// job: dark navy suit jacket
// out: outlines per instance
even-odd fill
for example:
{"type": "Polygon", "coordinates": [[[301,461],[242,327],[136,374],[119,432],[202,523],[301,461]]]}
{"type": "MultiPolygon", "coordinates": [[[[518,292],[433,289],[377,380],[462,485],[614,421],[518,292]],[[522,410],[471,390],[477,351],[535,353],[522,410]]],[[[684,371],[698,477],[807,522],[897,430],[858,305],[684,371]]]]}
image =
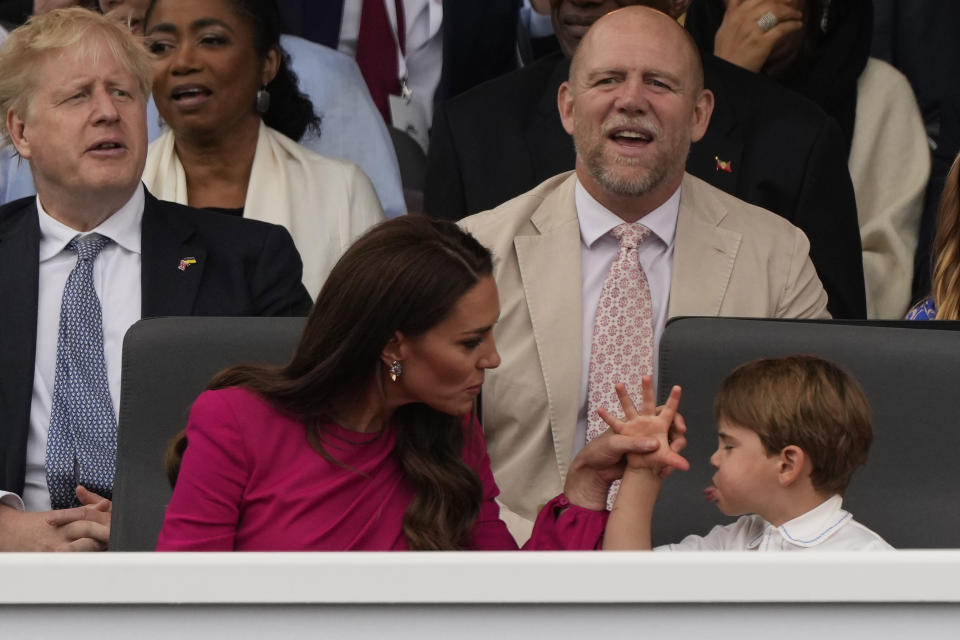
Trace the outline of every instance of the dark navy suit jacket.
{"type": "MultiPolygon", "coordinates": [[[[279,226],[191,208],[158,200],[147,192],[142,223],[141,256],[141,304],[143,317],[170,316],[295,316],[308,314],[312,302],[301,282],[302,264],[288,231],[279,226]],[[179,260],[189,256],[198,261],[187,270],[178,270],[179,260]]],[[[0,332],[0,473],[0,488],[18,493],[23,491],[27,437],[35,366],[40,232],[35,197],[26,198],[0,206],[0,332]]]]}

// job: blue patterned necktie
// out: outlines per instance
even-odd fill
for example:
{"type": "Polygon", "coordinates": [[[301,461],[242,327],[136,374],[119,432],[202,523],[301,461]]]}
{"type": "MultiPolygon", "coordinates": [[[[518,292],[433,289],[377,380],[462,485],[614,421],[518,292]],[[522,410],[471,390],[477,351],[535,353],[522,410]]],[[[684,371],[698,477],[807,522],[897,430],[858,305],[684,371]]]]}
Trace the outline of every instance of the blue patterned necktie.
{"type": "Polygon", "coordinates": [[[79,484],[104,497],[111,498],[116,454],[116,420],[109,388],[104,353],[101,305],[94,288],[93,273],[94,261],[109,239],[98,234],[76,236],[66,248],[77,253],[77,263],[67,279],[61,303],[54,388],[46,457],[46,475],[53,509],[60,509],[79,505],[74,488],[79,484]]]}

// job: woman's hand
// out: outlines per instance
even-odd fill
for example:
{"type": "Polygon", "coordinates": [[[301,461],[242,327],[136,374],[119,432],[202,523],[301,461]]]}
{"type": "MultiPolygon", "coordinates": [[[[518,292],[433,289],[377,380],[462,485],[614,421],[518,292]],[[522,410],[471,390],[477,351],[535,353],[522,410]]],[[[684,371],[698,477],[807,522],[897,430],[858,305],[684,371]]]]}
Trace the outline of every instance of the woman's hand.
{"type": "Polygon", "coordinates": [[[791,0],[727,0],[726,11],[722,22],[715,36],[714,54],[720,58],[754,72],[760,72],[777,43],[787,36],[803,28],[803,13],[790,5],[791,0]],[[771,14],[773,20],[766,18],[761,22],[761,17],[771,14]],[[772,25],[765,31],[763,24],[768,23],[772,25]]]}
{"type": "Polygon", "coordinates": [[[650,375],[642,378],[642,411],[638,413],[623,384],[615,385],[625,414],[625,420],[619,420],[601,408],[600,415],[611,428],[583,448],[571,464],[563,491],[571,503],[589,509],[600,510],[605,509],[610,483],[622,476],[626,465],[654,469],[662,478],[675,468],[686,470],[690,465],[678,452],[685,447],[685,423],[677,412],[681,388],[674,387],[666,404],[659,410],[655,404],[650,375]]]}

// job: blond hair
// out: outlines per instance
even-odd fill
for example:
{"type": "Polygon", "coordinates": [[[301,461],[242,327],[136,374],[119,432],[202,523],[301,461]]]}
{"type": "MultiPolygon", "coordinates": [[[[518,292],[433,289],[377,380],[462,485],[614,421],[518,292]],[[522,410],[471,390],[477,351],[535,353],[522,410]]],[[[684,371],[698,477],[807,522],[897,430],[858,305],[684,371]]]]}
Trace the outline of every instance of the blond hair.
{"type": "Polygon", "coordinates": [[[152,80],[150,57],[141,41],[121,25],[95,12],[79,7],[71,7],[33,16],[27,23],[11,32],[0,48],[0,136],[3,147],[11,144],[10,132],[7,128],[7,114],[11,112],[24,115],[36,89],[37,70],[44,57],[52,53],[70,51],[79,56],[89,56],[93,65],[98,64],[96,45],[105,45],[113,57],[136,78],[144,100],[149,96],[152,80]]]}
{"type": "Polygon", "coordinates": [[[815,356],[797,355],[785,357],[755,360],[739,366],[725,380],[715,399],[714,412],[717,421],[724,419],[756,432],[768,455],[777,454],[790,444],[800,447],[812,462],[811,480],[816,490],[833,493],[843,493],[856,469],[866,462],[872,438],[871,413],[866,397],[855,379],[833,363],[815,356]]]}
{"type": "Polygon", "coordinates": [[[931,293],[937,309],[936,320],[960,320],[960,201],[960,155],[954,161],[946,178],[938,210],[938,220],[934,246],[935,261],[932,278],[931,293]]]}

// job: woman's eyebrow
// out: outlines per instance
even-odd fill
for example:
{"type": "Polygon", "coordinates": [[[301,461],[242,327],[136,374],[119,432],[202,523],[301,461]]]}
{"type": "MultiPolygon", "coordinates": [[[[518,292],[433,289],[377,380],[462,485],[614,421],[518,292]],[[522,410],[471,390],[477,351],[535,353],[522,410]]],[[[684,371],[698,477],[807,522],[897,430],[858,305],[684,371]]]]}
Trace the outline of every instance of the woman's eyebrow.
{"type": "Polygon", "coordinates": [[[196,19],[191,25],[192,30],[198,30],[212,26],[220,26],[233,33],[233,29],[226,23],[216,18],[210,17],[196,19]]]}
{"type": "Polygon", "coordinates": [[[473,334],[481,334],[485,333],[493,328],[493,325],[489,325],[484,327],[468,330],[461,332],[462,335],[473,334]]]}

